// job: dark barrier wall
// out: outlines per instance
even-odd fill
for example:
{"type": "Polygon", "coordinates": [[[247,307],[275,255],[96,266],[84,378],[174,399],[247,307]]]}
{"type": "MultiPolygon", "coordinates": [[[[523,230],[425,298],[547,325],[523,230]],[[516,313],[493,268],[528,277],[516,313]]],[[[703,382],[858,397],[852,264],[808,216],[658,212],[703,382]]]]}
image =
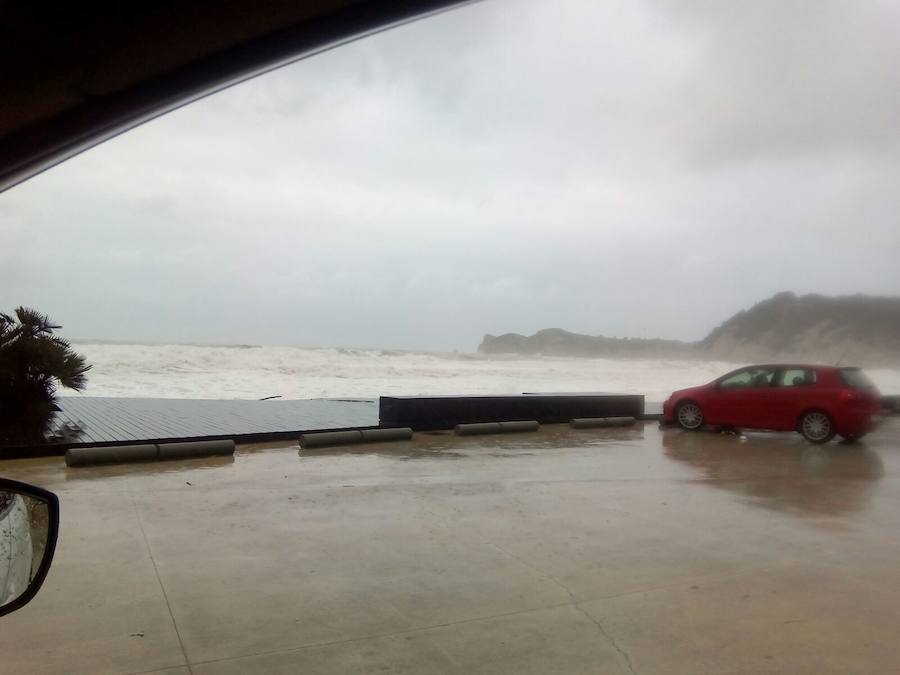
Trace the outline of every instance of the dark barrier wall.
{"type": "Polygon", "coordinates": [[[639,395],[600,394],[580,395],[568,395],[537,394],[512,396],[452,396],[430,397],[380,397],[379,402],[379,417],[381,426],[406,426],[418,431],[454,428],[458,424],[526,420],[535,420],[542,424],[567,423],[574,418],[619,417],[641,417],[644,409],[644,397],[639,395]]]}

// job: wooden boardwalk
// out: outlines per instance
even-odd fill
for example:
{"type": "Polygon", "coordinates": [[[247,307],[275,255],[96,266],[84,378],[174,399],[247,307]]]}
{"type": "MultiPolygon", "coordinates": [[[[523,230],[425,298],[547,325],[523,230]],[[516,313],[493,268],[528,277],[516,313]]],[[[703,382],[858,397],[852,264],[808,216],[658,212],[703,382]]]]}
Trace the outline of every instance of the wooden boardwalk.
{"type": "Polygon", "coordinates": [[[129,443],[233,438],[238,441],[271,440],[297,435],[302,432],[378,426],[378,403],[372,399],[335,400],[331,399],[301,400],[239,400],[116,398],[70,396],[58,398],[57,424],[67,424],[81,429],[77,441],[65,442],[67,447],[129,443]]]}

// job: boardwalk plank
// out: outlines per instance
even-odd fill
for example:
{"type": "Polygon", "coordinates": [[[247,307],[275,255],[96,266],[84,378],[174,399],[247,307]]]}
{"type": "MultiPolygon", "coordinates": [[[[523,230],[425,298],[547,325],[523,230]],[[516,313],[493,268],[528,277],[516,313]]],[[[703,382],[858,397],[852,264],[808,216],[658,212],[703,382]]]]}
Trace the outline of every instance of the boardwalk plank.
{"type": "Polygon", "coordinates": [[[378,406],[376,400],[283,400],[273,401],[119,398],[72,396],[57,399],[60,409],[57,420],[83,424],[85,429],[79,444],[122,442],[135,442],[170,439],[260,435],[274,432],[299,433],[319,430],[378,426],[378,406]]]}

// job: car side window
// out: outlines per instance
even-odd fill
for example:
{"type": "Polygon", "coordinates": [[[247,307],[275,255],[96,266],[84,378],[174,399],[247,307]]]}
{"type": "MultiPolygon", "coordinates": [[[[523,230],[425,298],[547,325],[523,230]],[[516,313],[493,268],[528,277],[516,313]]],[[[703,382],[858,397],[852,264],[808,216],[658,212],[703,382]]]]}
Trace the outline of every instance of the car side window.
{"type": "Polygon", "coordinates": [[[777,385],[783,387],[789,387],[806,386],[815,384],[816,380],[816,374],[814,370],[810,369],[795,368],[793,369],[786,369],[782,371],[778,379],[777,385]]]}
{"type": "Polygon", "coordinates": [[[730,375],[719,382],[720,389],[733,389],[756,388],[769,387],[772,383],[774,375],[774,370],[765,368],[750,368],[730,375]]]}
{"type": "Polygon", "coordinates": [[[745,371],[741,371],[725,378],[720,381],[719,386],[722,389],[731,389],[744,388],[749,386],[752,379],[751,371],[747,370],[745,371]]]}

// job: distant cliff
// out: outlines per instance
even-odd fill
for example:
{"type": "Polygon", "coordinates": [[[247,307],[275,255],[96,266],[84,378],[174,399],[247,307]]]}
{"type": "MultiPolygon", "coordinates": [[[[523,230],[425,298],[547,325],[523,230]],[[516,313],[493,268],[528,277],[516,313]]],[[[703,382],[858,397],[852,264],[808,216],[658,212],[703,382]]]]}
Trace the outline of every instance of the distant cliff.
{"type": "Polygon", "coordinates": [[[591,357],[708,358],[731,361],[797,360],[868,365],[900,365],[900,298],[863,296],[828,297],[819,295],[798,296],[792,293],[780,293],[728,319],[699,342],[689,343],[672,340],[619,338],[581,335],[558,329],[544,329],[529,337],[513,333],[498,336],[486,335],[479,348],[480,353],[591,357]]]}
{"type": "Polygon", "coordinates": [[[699,345],[702,352],[709,357],[743,361],[774,357],[797,359],[809,358],[830,363],[900,364],[900,298],[872,297],[860,295],[839,297],[815,295],[797,296],[792,293],[780,293],[729,319],[711,332],[699,345]]]}
{"type": "Polygon", "coordinates": [[[485,335],[479,349],[480,353],[510,353],[528,355],[595,357],[654,357],[679,355],[686,358],[697,350],[694,344],[672,340],[628,338],[616,338],[582,335],[555,328],[540,330],[530,337],[512,333],[499,336],[485,335]]]}

